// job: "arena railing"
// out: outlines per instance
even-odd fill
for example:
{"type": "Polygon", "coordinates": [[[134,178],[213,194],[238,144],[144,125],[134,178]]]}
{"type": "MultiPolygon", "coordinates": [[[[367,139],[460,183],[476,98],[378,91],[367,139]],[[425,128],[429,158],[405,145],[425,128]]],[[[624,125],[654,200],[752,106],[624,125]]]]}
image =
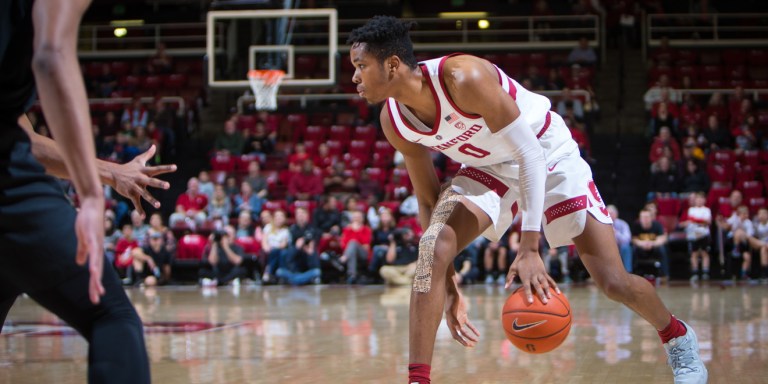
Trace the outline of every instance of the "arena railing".
{"type": "Polygon", "coordinates": [[[645,49],[658,47],[665,36],[669,39],[669,45],[673,47],[768,47],[768,27],[765,23],[768,14],[762,13],[714,13],[710,14],[645,14],[645,22],[641,24],[644,29],[644,57],[647,57],[645,49]]]}
{"type": "MultiPolygon", "coordinates": [[[[277,98],[282,101],[299,101],[301,107],[304,108],[307,106],[307,102],[312,101],[346,100],[348,100],[360,97],[355,93],[343,93],[341,94],[308,94],[286,95],[278,95],[277,98]]],[[[242,95],[237,100],[237,111],[242,114],[245,110],[245,103],[254,103],[254,99],[253,95],[242,95]]],[[[570,93],[574,96],[579,96],[584,97],[585,103],[591,103],[591,94],[585,90],[571,90],[570,93]]],[[[562,95],[562,91],[536,91],[536,93],[549,97],[557,97],[562,95]]]]}
{"type": "MultiPolygon", "coordinates": [[[[416,51],[499,51],[569,49],[574,48],[579,37],[587,37],[592,47],[601,49],[601,57],[605,57],[605,42],[604,24],[597,15],[578,16],[541,16],[493,17],[481,18],[488,21],[488,29],[481,29],[478,25],[480,18],[410,18],[419,25],[411,32],[416,51]]],[[[204,56],[206,45],[206,23],[168,23],[164,24],[118,25],[91,25],[81,26],[79,36],[79,54],[81,58],[148,57],[155,53],[159,43],[165,44],[168,54],[182,56],[204,56]],[[126,28],[126,36],[115,37],[115,28],[126,28]]],[[[351,30],[364,24],[368,19],[339,19],[339,50],[346,50],[346,40],[351,30]]],[[[316,37],[313,33],[304,32],[295,27],[292,38],[310,40],[316,37]]],[[[296,53],[322,53],[328,46],[302,47],[296,53]]],[[[220,43],[215,45],[222,48],[226,32],[223,28],[216,28],[216,38],[220,43]]],[[[310,27],[314,20],[297,20],[297,23],[306,23],[310,27]]]]}
{"type": "MultiPolygon", "coordinates": [[[[734,88],[716,88],[711,89],[676,89],[676,92],[680,93],[680,95],[686,94],[699,95],[711,95],[715,93],[719,93],[725,95],[730,95],[736,92],[734,88]]],[[[744,88],[742,92],[746,95],[752,95],[752,100],[758,100],[760,95],[768,95],[768,89],[760,88],[744,88]]]]}

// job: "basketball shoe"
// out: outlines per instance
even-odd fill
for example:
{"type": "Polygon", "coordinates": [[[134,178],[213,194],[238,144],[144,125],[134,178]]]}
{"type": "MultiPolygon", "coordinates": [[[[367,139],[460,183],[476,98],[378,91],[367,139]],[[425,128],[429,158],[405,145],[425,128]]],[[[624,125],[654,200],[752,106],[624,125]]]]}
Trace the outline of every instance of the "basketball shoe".
{"type": "Polygon", "coordinates": [[[687,330],[685,335],[675,338],[664,344],[664,347],[668,355],[668,364],[673,368],[674,380],[674,384],[706,384],[708,379],[708,372],[699,355],[699,344],[695,333],[689,325],[684,322],[683,323],[687,330]]]}

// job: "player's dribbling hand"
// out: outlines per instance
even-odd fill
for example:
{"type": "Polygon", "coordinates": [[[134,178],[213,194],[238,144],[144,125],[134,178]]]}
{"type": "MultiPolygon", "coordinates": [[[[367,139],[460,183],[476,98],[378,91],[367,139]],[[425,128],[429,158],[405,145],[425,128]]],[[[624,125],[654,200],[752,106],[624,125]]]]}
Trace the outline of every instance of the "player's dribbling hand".
{"type": "Polygon", "coordinates": [[[448,292],[446,298],[446,305],[445,309],[446,321],[453,338],[465,347],[474,347],[481,335],[468,319],[467,306],[463,296],[458,292],[448,292]]]}
{"type": "Polygon", "coordinates": [[[102,283],[103,261],[104,257],[103,253],[104,233],[104,199],[95,197],[87,197],[80,200],[80,208],[76,219],[75,228],[78,244],[76,256],[76,262],[81,266],[88,260],[88,268],[90,276],[89,281],[89,298],[93,304],[98,304],[101,296],[105,293],[102,283]]]}
{"type": "Polygon", "coordinates": [[[528,302],[533,304],[533,294],[534,290],[542,302],[546,304],[551,297],[551,292],[553,291],[560,295],[560,291],[555,282],[547,273],[542,260],[538,252],[521,252],[517,256],[510,267],[505,286],[505,289],[512,285],[515,276],[519,276],[528,302]]]}
{"type": "Polygon", "coordinates": [[[176,165],[145,166],[146,164],[155,154],[156,150],[156,146],[152,145],[148,150],[137,156],[132,160],[124,164],[116,165],[112,170],[114,181],[114,189],[120,194],[131,199],[137,211],[142,217],[146,216],[141,204],[142,197],[155,208],[160,208],[160,204],[146,188],[151,187],[165,189],[171,188],[168,182],[155,178],[155,176],[176,171],[176,165]]]}

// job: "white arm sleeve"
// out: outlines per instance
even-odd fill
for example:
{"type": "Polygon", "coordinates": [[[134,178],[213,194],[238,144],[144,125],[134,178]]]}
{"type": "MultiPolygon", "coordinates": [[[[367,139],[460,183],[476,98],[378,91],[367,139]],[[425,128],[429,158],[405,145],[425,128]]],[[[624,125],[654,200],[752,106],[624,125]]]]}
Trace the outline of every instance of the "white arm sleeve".
{"type": "Polygon", "coordinates": [[[543,149],[525,120],[520,115],[516,120],[494,134],[494,138],[505,142],[511,150],[514,158],[519,165],[519,174],[522,222],[521,231],[540,231],[543,211],[546,175],[546,164],[543,149]]]}

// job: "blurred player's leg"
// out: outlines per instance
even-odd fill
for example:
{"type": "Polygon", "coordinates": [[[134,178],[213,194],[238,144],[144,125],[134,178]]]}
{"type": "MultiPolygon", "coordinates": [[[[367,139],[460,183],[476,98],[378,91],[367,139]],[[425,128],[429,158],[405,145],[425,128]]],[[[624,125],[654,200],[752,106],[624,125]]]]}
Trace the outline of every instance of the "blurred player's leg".
{"type": "Polygon", "coordinates": [[[29,143],[16,143],[7,168],[13,178],[0,179],[3,193],[0,197],[0,206],[4,214],[0,217],[0,248],[3,252],[0,256],[0,298],[4,299],[0,308],[5,314],[16,292],[24,292],[65,321],[83,335],[89,341],[89,383],[149,383],[149,368],[141,322],[126,295],[117,276],[111,268],[105,268],[102,280],[106,293],[98,305],[92,304],[88,295],[89,277],[87,266],[76,265],[75,258],[77,243],[74,227],[76,212],[64,195],[58,182],[42,173],[41,166],[32,157],[27,147],[29,143]]]}

